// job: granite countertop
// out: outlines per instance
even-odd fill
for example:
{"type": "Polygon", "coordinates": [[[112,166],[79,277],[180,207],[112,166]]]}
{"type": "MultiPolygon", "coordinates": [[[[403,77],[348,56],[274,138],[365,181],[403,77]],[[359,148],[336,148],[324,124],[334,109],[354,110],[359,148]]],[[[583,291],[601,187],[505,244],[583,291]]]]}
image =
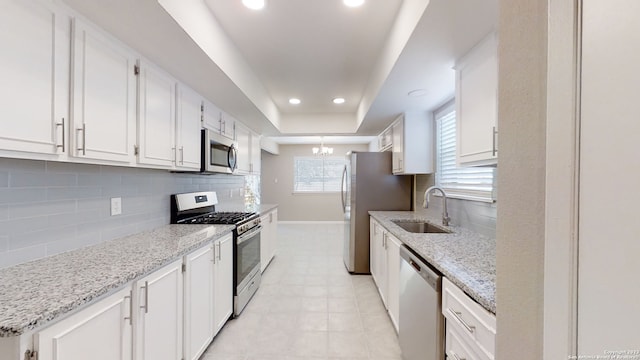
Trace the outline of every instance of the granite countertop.
{"type": "Polygon", "coordinates": [[[421,221],[426,220],[440,226],[442,218],[434,218],[427,215],[410,211],[369,211],[370,215],[392,234],[418,254],[487,310],[494,314],[496,313],[495,289],[496,269],[496,240],[486,237],[464,228],[456,226],[447,227],[454,232],[450,234],[431,234],[409,233],[391,221],[394,220],[421,221]]]}
{"type": "Polygon", "coordinates": [[[18,336],[43,325],[106,294],[111,293],[135,279],[142,277],[194,250],[212,239],[221,237],[235,229],[234,225],[168,225],[156,229],[117,239],[7,268],[0,269],[0,337],[18,336]]]}

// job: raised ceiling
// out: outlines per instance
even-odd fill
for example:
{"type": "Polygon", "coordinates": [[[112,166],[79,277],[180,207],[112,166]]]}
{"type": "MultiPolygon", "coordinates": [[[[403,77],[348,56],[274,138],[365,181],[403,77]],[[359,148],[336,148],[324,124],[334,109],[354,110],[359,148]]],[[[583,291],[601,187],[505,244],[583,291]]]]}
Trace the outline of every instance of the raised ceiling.
{"type": "Polygon", "coordinates": [[[341,0],[269,0],[264,11],[254,11],[244,8],[238,0],[64,0],[72,7],[193,88],[214,103],[258,132],[268,135],[375,135],[385,128],[396,116],[405,111],[429,111],[451,98],[454,92],[454,62],[497,26],[498,0],[367,0],[362,8],[349,9],[343,6],[341,0]],[[424,97],[410,97],[406,94],[413,89],[427,89],[424,97]],[[295,108],[286,102],[289,97],[299,97],[303,103],[295,108]],[[337,106],[330,102],[335,95],[346,98],[346,104],[337,106]]]}
{"type": "Polygon", "coordinates": [[[242,5],[241,1],[204,0],[215,17],[263,84],[281,113],[352,113],[356,112],[376,60],[382,50],[402,0],[371,0],[356,8],[347,7],[339,0],[272,0],[260,11],[252,10],[242,5]],[[341,105],[332,104],[333,97],[343,97],[346,101],[341,105]],[[292,105],[287,101],[292,97],[301,99],[301,105],[292,105]]]}

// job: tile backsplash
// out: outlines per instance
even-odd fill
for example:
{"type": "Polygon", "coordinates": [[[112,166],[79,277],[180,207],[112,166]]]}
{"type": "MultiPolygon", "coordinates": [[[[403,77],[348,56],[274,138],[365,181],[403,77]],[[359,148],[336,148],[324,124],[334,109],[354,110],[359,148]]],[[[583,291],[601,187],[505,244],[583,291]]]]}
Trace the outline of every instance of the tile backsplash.
{"type": "Polygon", "coordinates": [[[216,191],[220,204],[241,205],[248,201],[259,202],[259,184],[251,176],[181,174],[160,170],[39,161],[0,158],[0,268],[79,248],[168,224],[170,216],[169,195],[189,191],[216,191]],[[122,215],[110,216],[110,201],[112,197],[122,197],[122,215]]]}
{"type": "MultiPolygon", "coordinates": [[[[448,211],[452,224],[464,227],[486,236],[496,238],[497,203],[489,203],[449,198],[447,202],[448,211]]],[[[415,188],[414,209],[418,212],[424,212],[437,217],[441,217],[442,211],[442,203],[441,198],[432,195],[429,208],[425,210],[422,206],[425,192],[428,187],[434,185],[434,175],[416,175],[415,180],[415,188]]]]}

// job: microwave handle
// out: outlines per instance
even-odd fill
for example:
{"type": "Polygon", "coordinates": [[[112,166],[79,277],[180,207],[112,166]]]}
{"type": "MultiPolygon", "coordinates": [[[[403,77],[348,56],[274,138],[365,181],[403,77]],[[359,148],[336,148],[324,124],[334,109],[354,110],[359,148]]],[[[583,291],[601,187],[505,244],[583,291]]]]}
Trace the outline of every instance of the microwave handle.
{"type": "Polygon", "coordinates": [[[227,155],[228,165],[231,170],[231,173],[235,171],[237,167],[237,151],[236,146],[232,144],[229,149],[227,155]]]}

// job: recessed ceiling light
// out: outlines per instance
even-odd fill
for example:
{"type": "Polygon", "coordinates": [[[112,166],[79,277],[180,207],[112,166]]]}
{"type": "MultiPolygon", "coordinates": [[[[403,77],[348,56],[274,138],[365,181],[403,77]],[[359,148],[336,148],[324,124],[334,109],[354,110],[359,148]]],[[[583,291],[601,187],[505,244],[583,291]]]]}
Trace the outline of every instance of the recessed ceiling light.
{"type": "Polygon", "coordinates": [[[289,103],[293,105],[297,105],[301,103],[301,100],[297,98],[290,98],[289,101],[289,103]]]}
{"type": "Polygon", "coordinates": [[[343,2],[346,6],[351,7],[356,7],[360,6],[364,4],[364,0],[343,0],[343,2]]]}
{"type": "Polygon", "coordinates": [[[425,89],[414,89],[416,90],[409,91],[407,95],[411,97],[422,97],[427,95],[427,90],[425,89]]]}
{"type": "Polygon", "coordinates": [[[339,98],[334,98],[333,101],[334,104],[342,104],[346,101],[344,100],[346,99],[342,98],[337,97],[339,98]]]}
{"type": "Polygon", "coordinates": [[[266,0],[242,0],[242,3],[247,7],[254,10],[259,10],[264,8],[266,0]]]}

